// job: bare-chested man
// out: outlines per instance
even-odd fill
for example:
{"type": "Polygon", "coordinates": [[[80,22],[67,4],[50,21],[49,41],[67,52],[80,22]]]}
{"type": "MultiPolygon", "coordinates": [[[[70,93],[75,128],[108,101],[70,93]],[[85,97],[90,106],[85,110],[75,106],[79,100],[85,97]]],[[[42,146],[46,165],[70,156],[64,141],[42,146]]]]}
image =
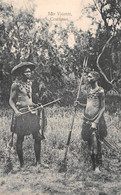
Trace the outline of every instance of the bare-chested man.
{"type": "Polygon", "coordinates": [[[23,62],[18,65],[17,65],[12,69],[11,73],[16,76],[16,80],[12,83],[11,89],[9,103],[11,107],[14,111],[14,113],[12,121],[11,130],[12,132],[17,134],[17,143],[16,148],[18,156],[20,163],[20,167],[23,167],[24,163],[23,156],[23,152],[22,147],[24,139],[24,136],[32,134],[34,139],[35,139],[34,147],[36,159],[36,164],[40,164],[40,147],[41,141],[43,138],[39,131],[40,130],[39,117],[36,113],[32,113],[22,114],[22,113],[27,111],[31,111],[31,107],[35,104],[32,101],[32,90],[31,73],[33,69],[34,71],[35,66],[33,63],[29,62],[23,62]]]}
{"type": "MultiPolygon", "coordinates": [[[[87,93],[87,100],[86,107],[84,113],[84,119],[82,127],[82,133],[81,131],[82,138],[84,141],[88,141],[89,146],[90,148],[91,140],[91,128],[96,129],[98,129],[98,134],[100,141],[104,139],[107,135],[107,129],[106,124],[104,119],[105,103],[105,98],[104,89],[98,85],[99,76],[98,72],[94,71],[91,71],[88,75],[87,79],[90,86],[90,88],[87,93]]],[[[95,170],[98,172],[100,171],[99,168],[102,162],[101,145],[99,141],[98,143],[98,153],[96,157],[96,162],[97,166],[95,170]]],[[[75,105],[79,104],[81,104],[77,101],[75,105]]]]}

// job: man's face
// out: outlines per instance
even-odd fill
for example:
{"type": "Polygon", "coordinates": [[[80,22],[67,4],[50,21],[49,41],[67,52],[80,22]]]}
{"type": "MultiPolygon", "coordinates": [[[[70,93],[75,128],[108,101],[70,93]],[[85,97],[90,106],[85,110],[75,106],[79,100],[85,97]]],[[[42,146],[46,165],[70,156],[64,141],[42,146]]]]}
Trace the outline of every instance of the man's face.
{"type": "Polygon", "coordinates": [[[32,78],[31,77],[31,69],[30,68],[26,68],[24,72],[25,77],[28,79],[32,78]]]}
{"type": "Polygon", "coordinates": [[[94,83],[96,80],[94,76],[90,73],[89,72],[87,79],[89,83],[94,83]]]}

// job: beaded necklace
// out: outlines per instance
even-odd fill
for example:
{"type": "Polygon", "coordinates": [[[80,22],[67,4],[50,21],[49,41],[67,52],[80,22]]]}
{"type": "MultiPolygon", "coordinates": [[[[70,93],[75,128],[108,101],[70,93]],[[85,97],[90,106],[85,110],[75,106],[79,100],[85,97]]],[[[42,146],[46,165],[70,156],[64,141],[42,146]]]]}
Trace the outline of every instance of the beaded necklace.
{"type": "Polygon", "coordinates": [[[87,98],[92,99],[93,98],[97,99],[99,94],[100,88],[99,86],[99,88],[93,91],[92,93],[90,90],[87,96],[87,98]]]}
{"type": "Polygon", "coordinates": [[[31,98],[32,89],[31,91],[32,82],[29,80],[25,81],[27,82],[19,81],[19,86],[20,88],[24,88],[26,91],[29,98],[31,98]]]}

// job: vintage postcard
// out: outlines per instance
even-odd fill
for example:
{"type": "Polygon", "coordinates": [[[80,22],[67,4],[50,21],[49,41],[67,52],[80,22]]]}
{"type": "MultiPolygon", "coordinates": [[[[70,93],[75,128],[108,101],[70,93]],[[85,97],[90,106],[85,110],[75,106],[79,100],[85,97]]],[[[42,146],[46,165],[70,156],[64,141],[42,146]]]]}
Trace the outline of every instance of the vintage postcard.
{"type": "Polygon", "coordinates": [[[1,0],[0,7],[0,195],[80,195],[121,195],[121,103],[121,6],[120,0],[113,1],[109,0],[14,0],[1,0]]]}

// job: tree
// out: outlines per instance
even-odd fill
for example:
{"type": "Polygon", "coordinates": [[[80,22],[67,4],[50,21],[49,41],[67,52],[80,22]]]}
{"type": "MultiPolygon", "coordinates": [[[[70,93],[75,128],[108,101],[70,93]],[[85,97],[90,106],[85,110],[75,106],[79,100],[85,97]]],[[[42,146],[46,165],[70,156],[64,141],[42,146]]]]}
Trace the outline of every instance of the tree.
{"type": "Polygon", "coordinates": [[[108,30],[106,31],[111,31],[115,32],[116,30],[121,28],[120,26],[121,20],[121,1],[119,0],[99,0],[97,1],[93,0],[95,5],[95,6],[100,13],[103,20],[106,28],[108,30]]]}

